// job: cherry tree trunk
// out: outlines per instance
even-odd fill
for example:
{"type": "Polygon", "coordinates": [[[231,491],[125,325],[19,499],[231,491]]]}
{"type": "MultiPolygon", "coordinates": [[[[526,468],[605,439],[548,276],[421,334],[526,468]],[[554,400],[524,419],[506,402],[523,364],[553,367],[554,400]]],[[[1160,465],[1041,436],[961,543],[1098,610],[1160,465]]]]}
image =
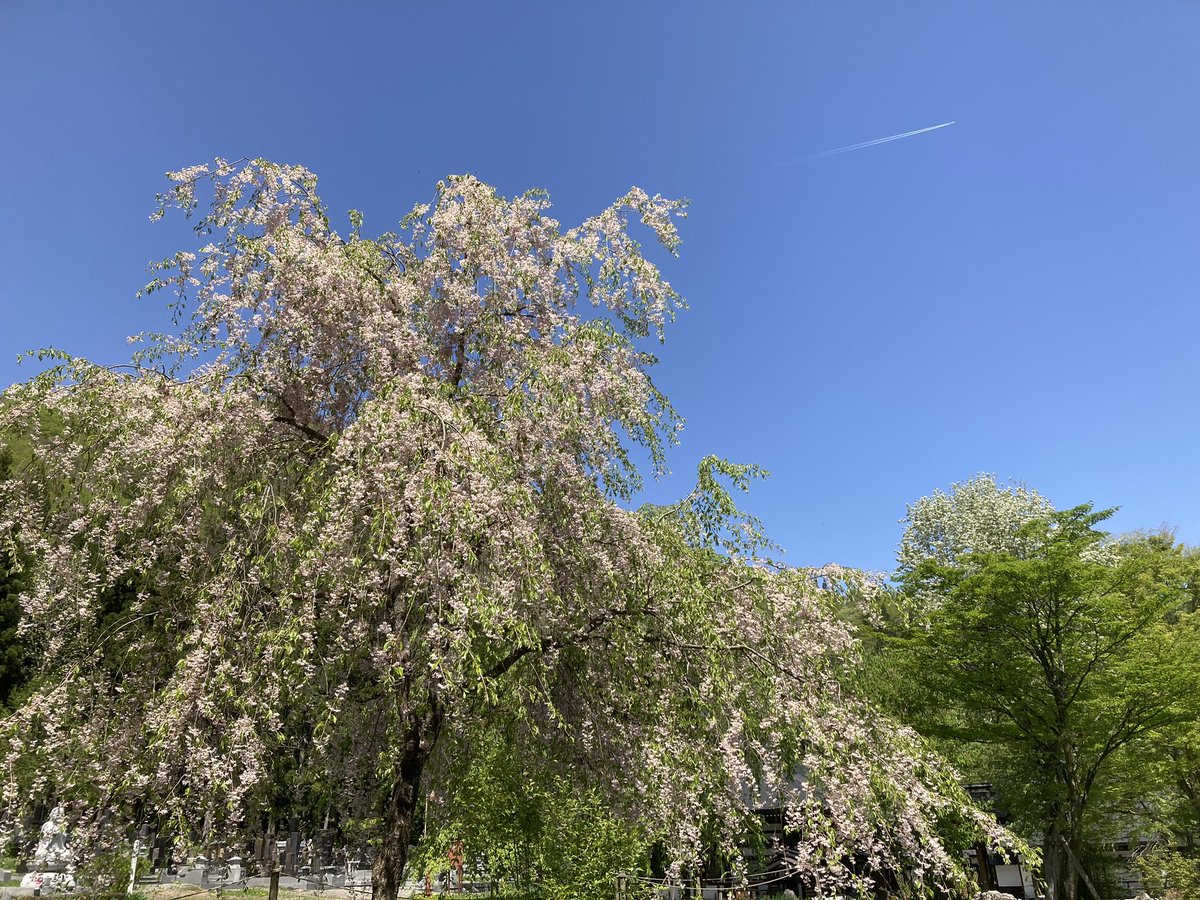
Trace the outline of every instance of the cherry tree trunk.
{"type": "Polygon", "coordinates": [[[419,800],[422,774],[437,735],[439,716],[431,720],[424,718],[414,724],[400,749],[394,781],[382,805],[382,832],[380,846],[372,867],[372,900],[397,900],[410,850],[414,842],[413,823],[419,800]]]}

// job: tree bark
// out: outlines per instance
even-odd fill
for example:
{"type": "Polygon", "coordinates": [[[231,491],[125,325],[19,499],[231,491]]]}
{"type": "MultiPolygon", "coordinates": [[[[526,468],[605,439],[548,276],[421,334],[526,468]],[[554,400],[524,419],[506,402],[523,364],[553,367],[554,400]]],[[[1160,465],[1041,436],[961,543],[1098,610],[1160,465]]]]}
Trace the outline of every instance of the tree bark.
{"type": "Polygon", "coordinates": [[[1067,900],[1079,900],[1080,875],[1082,871],[1080,857],[1083,841],[1078,825],[1073,822],[1067,840],[1067,847],[1068,865],[1064,867],[1066,871],[1066,894],[1067,900]]]}
{"type": "Polygon", "coordinates": [[[1080,853],[1083,845],[1081,836],[1072,843],[1067,845],[1067,849],[1072,871],[1076,878],[1076,889],[1078,889],[1078,881],[1082,881],[1088,889],[1093,900],[1104,900],[1082,866],[1080,853]]]}
{"type": "Polygon", "coordinates": [[[1060,833],[1056,821],[1044,832],[1043,845],[1043,877],[1045,881],[1048,900],[1063,900],[1061,888],[1062,852],[1060,846],[1060,833]]]}
{"type": "Polygon", "coordinates": [[[420,716],[414,721],[400,748],[393,783],[382,804],[382,832],[379,850],[372,866],[372,900],[397,900],[414,835],[413,823],[419,799],[423,770],[439,734],[442,716],[436,707],[430,712],[420,716]]]}
{"type": "Polygon", "coordinates": [[[1079,882],[1077,869],[1075,867],[1072,860],[1068,858],[1062,867],[1063,873],[1063,886],[1064,884],[1063,896],[1064,900],[1078,900],[1078,890],[1079,882]]]}

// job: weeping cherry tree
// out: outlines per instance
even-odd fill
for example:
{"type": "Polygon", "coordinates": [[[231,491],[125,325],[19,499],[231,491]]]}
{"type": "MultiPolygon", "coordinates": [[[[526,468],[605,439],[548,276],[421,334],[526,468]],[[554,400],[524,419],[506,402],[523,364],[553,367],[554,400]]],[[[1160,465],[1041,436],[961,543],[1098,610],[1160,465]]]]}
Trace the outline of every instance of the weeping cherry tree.
{"type": "Polygon", "coordinates": [[[470,175],[449,178],[392,233],[368,239],[356,212],[345,235],[334,230],[310,172],[292,165],[217,162],[177,172],[157,214],[176,207],[194,219],[198,246],[161,262],[149,291],[169,293],[176,330],[142,335],[129,365],[105,366],[54,351],[50,369],[4,392],[0,427],[33,448],[0,486],[0,535],[11,558],[23,560],[22,633],[39,665],[31,698],[4,722],[5,814],[13,819],[36,803],[64,802],[81,840],[95,847],[150,819],[205,847],[234,846],[298,767],[330,798],[340,814],[374,822],[374,894],[392,900],[400,886],[420,804],[452,767],[456,747],[479,723],[500,722],[529,762],[578,780],[666,846],[677,866],[695,859],[710,834],[730,853],[765,797],[783,807],[799,842],[790,863],[821,891],[834,894],[857,880],[899,879],[914,892],[965,885],[947,829],[991,830],[913,734],[883,719],[841,687],[856,644],[829,608],[870,583],[842,570],[800,571],[770,564],[756,523],[738,512],[729,495],[758,472],[708,458],[695,491],[677,505],[631,511],[643,461],[658,476],[681,422],[651,379],[648,350],[684,304],[634,237],[640,229],[674,254],[683,204],[635,189],[578,227],[561,228],[540,191],[507,200],[470,175]]]}

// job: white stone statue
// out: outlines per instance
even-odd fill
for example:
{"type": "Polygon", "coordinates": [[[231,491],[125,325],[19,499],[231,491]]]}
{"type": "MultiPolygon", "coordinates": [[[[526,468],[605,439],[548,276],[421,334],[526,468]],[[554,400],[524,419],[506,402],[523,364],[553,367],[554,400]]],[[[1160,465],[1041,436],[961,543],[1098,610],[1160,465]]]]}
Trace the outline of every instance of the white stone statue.
{"type": "Polygon", "coordinates": [[[66,830],[66,815],[61,805],[52,809],[48,818],[41,828],[41,835],[33,859],[35,866],[47,869],[66,868],[74,862],[74,855],[68,845],[68,836],[66,830]]]}
{"type": "Polygon", "coordinates": [[[72,872],[75,860],[74,854],[70,848],[66,827],[66,817],[62,806],[56,806],[51,812],[46,822],[42,825],[39,840],[33,856],[34,870],[22,877],[21,888],[40,888],[43,895],[72,889],[75,884],[72,872]]]}

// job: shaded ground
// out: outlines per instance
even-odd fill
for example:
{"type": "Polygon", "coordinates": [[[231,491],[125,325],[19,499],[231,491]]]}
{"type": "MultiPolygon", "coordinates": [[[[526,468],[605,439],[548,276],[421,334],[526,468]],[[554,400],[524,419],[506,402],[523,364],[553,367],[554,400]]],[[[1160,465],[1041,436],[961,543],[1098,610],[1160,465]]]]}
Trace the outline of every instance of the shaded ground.
{"type": "MultiPolygon", "coordinates": [[[[194,885],[180,884],[146,885],[141,887],[141,892],[150,900],[227,900],[261,900],[268,896],[268,890],[264,888],[241,888],[226,890],[211,888],[202,889],[194,885]]],[[[371,893],[369,885],[352,889],[346,888],[329,888],[321,892],[292,890],[281,887],[279,891],[279,900],[314,900],[319,897],[328,900],[369,900],[371,893]]]]}

